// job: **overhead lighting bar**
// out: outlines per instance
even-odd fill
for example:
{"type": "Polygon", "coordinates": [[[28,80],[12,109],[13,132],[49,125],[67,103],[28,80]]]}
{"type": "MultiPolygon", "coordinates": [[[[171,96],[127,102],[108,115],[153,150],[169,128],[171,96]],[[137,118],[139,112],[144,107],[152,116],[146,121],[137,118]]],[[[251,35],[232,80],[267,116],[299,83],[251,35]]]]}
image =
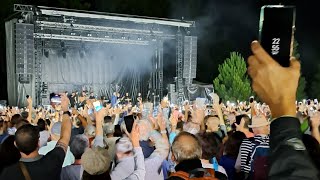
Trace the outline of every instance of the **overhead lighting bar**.
{"type": "Polygon", "coordinates": [[[148,18],[142,17],[135,17],[125,16],[123,15],[119,16],[113,15],[115,16],[110,15],[94,14],[87,13],[73,12],[60,10],[46,9],[40,9],[43,8],[48,8],[39,6],[40,10],[43,15],[54,16],[66,16],[83,18],[98,19],[112,20],[119,21],[129,21],[137,23],[148,24],[157,24],[171,26],[182,27],[186,27],[186,28],[190,27],[194,27],[194,22],[190,21],[183,21],[173,20],[167,19],[169,20],[163,19],[148,18]]]}
{"type": "Polygon", "coordinates": [[[101,38],[93,37],[76,36],[66,35],[49,34],[41,33],[34,33],[34,38],[48,39],[63,40],[78,41],[97,42],[110,43],[121,44],[125,44],[144,45],[149,45],[149,42],[147,41],[136,40],[118,39],[101,38]]]}
{"type": "Polygon", "coordinates": [[[50,22],[48,21],[36,21],[36,22],[40,27],[59,28],[69,28],[83,30],[102,31],[115,32],[119,32],[136,33],[149,34],[163,34],[163,32],[161,31],[156,31],[152,30],[152,33],[151,32],[150,30],[141,30],[137,29],[121,28],[112,27],[100,26],[87,25],[79,24],[73,24],[73,22],[71,27],[71,23],[50,22]]]}

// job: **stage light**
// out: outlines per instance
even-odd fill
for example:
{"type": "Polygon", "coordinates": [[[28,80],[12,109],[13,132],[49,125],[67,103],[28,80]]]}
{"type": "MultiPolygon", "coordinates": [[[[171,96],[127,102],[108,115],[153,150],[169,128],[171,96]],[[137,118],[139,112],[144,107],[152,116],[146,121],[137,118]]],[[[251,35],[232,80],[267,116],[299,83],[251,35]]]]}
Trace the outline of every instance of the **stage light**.
{"type": "Polygon", "coordinates": [[[92,34],[88,33],[90,34],[87,34],[88,37],[92,37],[92,34]]]}

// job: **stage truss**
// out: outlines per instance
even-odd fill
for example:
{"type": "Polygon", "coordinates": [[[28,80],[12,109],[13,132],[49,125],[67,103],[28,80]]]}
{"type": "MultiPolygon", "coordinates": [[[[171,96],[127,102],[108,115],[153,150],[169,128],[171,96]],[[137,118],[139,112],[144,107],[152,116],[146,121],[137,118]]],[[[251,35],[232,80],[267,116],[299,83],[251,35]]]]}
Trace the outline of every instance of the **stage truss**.
{"type": "MultiPolygon", "coordinates": [[[[186,85],[184,82],[184,38],[191,35],[195,30],[195,22],[191,21],[144,17],[106,13],[82,11],[29,5],[14,4],[14,12],[21,12],[21,16],[16,19],[15,24],[33,24],[34,28],[33,36],[34,44],[33,73],[16,73],[16,76],[27,78],[23,81],[17,80],[17,84],[31,84],[24,94],[16,94],[13,96],[21,96],[16,98],[9,96],[9,104],[14,105],[22,105],[18,99],[22,99],[24,95],[29,94],[35,97],[34,100],[36,104],[43,104],[43,99],[47,97],[48,93],[45,89],[49,87],[42,79],[42,61],[41,57],[48,49],[61,48],[61,40],[74,48],[81,48],[82,43],[101,43],[124,44],[138,45],[143,46],[156,45],[156,49],[155,56],[156,60],[153,65],[152,80],[150,88],[155,90],[155,94],[163,98],[163,91],[164,87],[163,80],[163,42],[167,40],[176,40],[176,91],[178,94],[178,103],[184,101],[184,89],[186,85]]],[[[16,61],[13,59],[7,59],[7,61],[16,61]]],[[[29,67],[25,64],[24,68],[29,67]]],[[[189,77],[194,76],[190,74],[189,77]]]]}

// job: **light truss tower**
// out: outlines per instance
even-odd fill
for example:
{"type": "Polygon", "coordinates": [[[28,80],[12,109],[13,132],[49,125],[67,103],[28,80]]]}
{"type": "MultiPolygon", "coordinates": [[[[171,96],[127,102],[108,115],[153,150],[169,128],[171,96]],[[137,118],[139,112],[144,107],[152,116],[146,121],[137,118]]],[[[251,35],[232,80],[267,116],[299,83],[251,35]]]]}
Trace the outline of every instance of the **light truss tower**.
{"type": "MultiPolygon", "coordinates": [[[[34,40],[35,52],[34,50],[35,56],[34,54],[35,60],[35,77],[34,81],[35,85],[35,94],[36,92],[35,100],[36,104],[40,104],[44,103],[42,101],[41,93],[42,85],[42,60],[43,44],[42,39],[35,38],[34,40]]],[[[35,26],[35,31],[36,33],[39,29],[39,27],[35,26]]]]}
{"type": "Polygon", "coordinates": [[[176,54],[176,73],[177,79],[176,84],[176,88],[178,92],[178,98],[177,102],[180,106],[181,105],[184,99],[184,94],[183,71],[183,37],[181,32],[179,28],[178,30],[177,37],[176,36],[177,41],[176,54]]]}
{"type": "Polygon", "coordinates": [[[157,89],[158,91],[157,93],[159,96],[161,100],[163,96],[163,40],[158,40],[157,45],[157,58],[158,62],[157,71],[158,77],[157,82],[158,80],[157,85],[158,85],[157,89]]]}

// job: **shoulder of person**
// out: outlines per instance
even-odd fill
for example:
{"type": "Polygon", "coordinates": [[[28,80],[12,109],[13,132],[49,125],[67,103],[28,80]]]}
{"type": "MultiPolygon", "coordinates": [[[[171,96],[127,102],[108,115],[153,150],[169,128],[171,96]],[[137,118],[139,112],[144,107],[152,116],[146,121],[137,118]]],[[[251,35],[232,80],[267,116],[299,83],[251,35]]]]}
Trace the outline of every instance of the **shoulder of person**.
{"type": "Polygon", "coordinates": [[[0,174],[0,179],[19,179],[23,178],[23,175],[19,172],[21,172],[18,162],[16,163],[14,163],[14,164],[7,167],[2,170],[0,174]]]}
{"type": "Polygon", "coordinates": [[[183,178],[176,176],[171,176],[166,180],[185,180],[183,178]]]}

